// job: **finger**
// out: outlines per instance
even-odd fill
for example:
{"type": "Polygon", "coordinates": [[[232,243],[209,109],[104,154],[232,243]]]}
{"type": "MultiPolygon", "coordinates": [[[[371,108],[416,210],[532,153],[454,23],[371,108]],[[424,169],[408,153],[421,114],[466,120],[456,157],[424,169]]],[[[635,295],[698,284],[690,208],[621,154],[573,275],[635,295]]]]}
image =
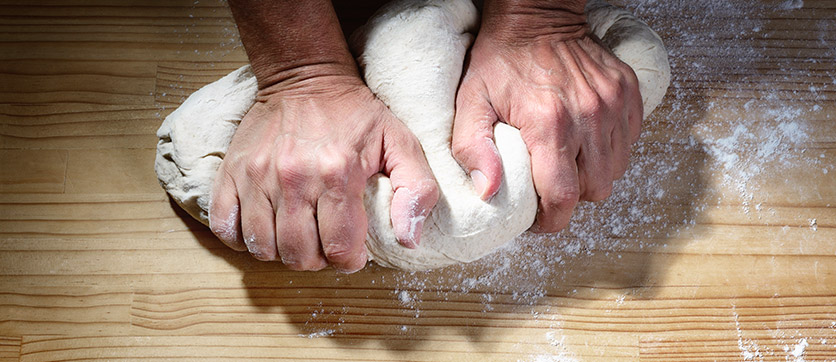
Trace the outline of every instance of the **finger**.
{"type": "Polygon", "coordinates": [[[631,152],[630,143],[629,139],[630,135],[626,129],[628,126],[626,121],[617,123],[610,136],[611,143],[611,147],[613,154],[613,170],[612,179],[615,180],[620,178],[625,174],[629,164],[629,160],[631,152]]]}
{"type": "Polygon", "coordinates": [[[275,210],[265,194],[251,184],[238,191],[241,196],[241,224],[244,242],[248,250],[253,257],[259,260],[266,261],[276,260],[278,256],[277,252],[275,234],[275,210]]]}
{"type": "Polygon", "coordinates": [[[293,270],[320,270],[326,267],[328,263],[323,253],[318,233],[317,222],[314,212],[314,206],[300,199],[289,199],[286,194],[276,216],[276,227],[277,249],[281,262],[293,270]]]}
{"type": "Polygon", "coordinates": [[[391,125],[384,135],[384,170],[390,178],[394,193],[391,204],[390,215],[395,235],[400,244],[408,248],[415,248],[419,245],[425,220],[439,199],[439,188],[418,141],[405,127],[393,120],[391,125]]]}
{"type": "Polygon", "coordinates": [[[627,102],[628,108],[627,122],[628,128],[627,133],[629,136],[630,144],[637,142],[639,140],[641,133],[641,126],[644,115],[643,103],[640,92],[638,80],[635,74],[631,68],[625,64],[625,66],[629,71],[627,75],[628,80],[625,93],[628,98],[627,102]]]}
{"type": "Polygon", "coordinates": [[[578,171],[576,161],[577,152],[572,150],[578,149],[570,144],[565,144],[565,147],[556,147],[556,143],[549,145],[536,145],[530,147],[532,170],[532,175],[536,191],[540,197],[538,212],[535,223],[530,231],[537,232],[556,232],[568,225],[573,210],[579,199],[579,187],[578,171]]]}
{"type": "Polygon", "coordinates": [[[240,209],[237,190],[233,180],[221,167],[214,181],[212,191],[209,214],[209,225],[212,232],[226,245],[232,249],[238,251],[243,251],[247,250],[242,237],[240,225],[240,209]]]}
{"type": "Polygon", "coordinates": [[[346,188],[330,188],[324,192],[317,202],[317,214],[319,234],[324,254],[330,264],[338,271],[349,273],[355,272],[363,268],[367,261],[366,247],[364,243],[368,225],[362,198],[362,189],[350,191],[346,188]]]}
{"type": "Polygon", "coordinates": [[[484,87],[476,78],[470,78],[463,82],[458,92],[456,102],[456,113],[454,123],[452,141],[452,153],[454,157],[471,177],[474,187],[482,200],[487,200],[494,196],[500,187],[502,172],[502,166],[500,157],[494,141],[493,127],[498,118],[485,94],[484,87]]]}
{"type": "Polygon", "coordinates": [[[605,142],[600,135],[588,135],[577,157],[577,164],[579,185],[583,185],[583,188],[579,188],[581,199],[588,201],[599,201],[605,199],[611,194],[612,188],[613,165],[611,146],[611,142],[605,142]]]}

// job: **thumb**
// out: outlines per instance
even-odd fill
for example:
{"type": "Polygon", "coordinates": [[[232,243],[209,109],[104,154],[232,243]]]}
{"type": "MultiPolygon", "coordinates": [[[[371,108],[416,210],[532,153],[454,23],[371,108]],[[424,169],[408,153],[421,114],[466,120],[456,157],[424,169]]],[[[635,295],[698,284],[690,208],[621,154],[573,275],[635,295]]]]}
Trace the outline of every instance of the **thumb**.
{"type": "Polygon", "coordinates": [[[391,204],[390,215],[395,235],[399,243],[408,248],[415,249],[419,244],[425,220],[439,199],[439,187],[427,162],[420,144],[413,134],[398,119],[392,119],[391,126],[384,132],[383,145],[384,161],[383,168],[390,179],[394,193],[391,204]]]}
{"type": "Polygon", "coordinates": [[[454,157],[470,176],[477,192],[482,200],[488,200],[495,195],[501,185],[502,168],[501,159],[494,141],[493,127],[498,118],[484,91],[484,86],[478,81],[473,80],[469,81],[464,80],[458,92],[456,102],[456,112],[453,129],[452,144],[452,152],[454,157]]]}

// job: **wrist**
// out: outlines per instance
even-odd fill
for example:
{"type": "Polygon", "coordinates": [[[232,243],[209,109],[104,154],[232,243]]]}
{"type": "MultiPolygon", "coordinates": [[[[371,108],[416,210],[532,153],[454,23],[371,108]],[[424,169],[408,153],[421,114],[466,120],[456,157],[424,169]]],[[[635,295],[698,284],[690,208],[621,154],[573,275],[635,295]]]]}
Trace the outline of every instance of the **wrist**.
{"type": "Polygon", "coordinates": [[[581,38],[588,32],[588,28],[584,11],[586,0],[570,0],[554,1],[532,0],[486,0],[480,34],[486,34],[494,39],[512,44],[528,43],[542,39],[556,40],[561,41],[581,38]]]}
{"type": "Polygon", "coordinates": [[[304,62],[298,62],[290,66],[283,66],[279,64],[269,64],[258,70],[254,69],[259,85],[259,97],[263,97],[278,94],[285,96],[291,96],[295,94],[305,94],[312,95],[347,89],[363,84],[355,65],[352,59],[352,63],[348,63],[332,61],[304,62]]]}
{"type": "Polygon", "coordinates": [[[356,64],[350,53],[337,17],[330,0],[279,0],[275,1],[253,0],[230,0],[229,3],[251,65],[261,91],[276,89],[291,89],[324,79],[351,77],[359,77],[356,64]]]}

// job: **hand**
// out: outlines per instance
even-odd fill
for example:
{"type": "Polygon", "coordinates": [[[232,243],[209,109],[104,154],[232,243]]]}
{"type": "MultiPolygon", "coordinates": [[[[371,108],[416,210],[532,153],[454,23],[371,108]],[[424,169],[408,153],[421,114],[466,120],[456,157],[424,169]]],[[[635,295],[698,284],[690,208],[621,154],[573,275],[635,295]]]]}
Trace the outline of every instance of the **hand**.
{"type": "Polygon", "coordinates": [[[337,270],[351,272],[361,269],[367,261],[365,242],[368,228],[363,199],[367,178],[381,171],[390,177],[394,190],[391,213],[395,234],[402,245],[413,248],[419,243],[423,218],[428,214],[438,199],[438,188],[417,139],[362,82],[358,76],[306,77],[298,84],[261,90],[255,104],[241,122],[215,179],[210,214],[210,228],[226,244],[235,250],[247,250],[258,260],[280,260],[293,270],[319,270],[330,264],[337,270]],[[420,221],[411,229],[413,219],[420,221]]]}
{"type": "Polygon", "coordinates": [[[631,68],[619,60],[588,34],[582,12],[567,12],[563,17],[560,9],[535,19],[525,20],[532,12],[499,11],[488,2],[480,32],[470,52],[462,82],[457,95],[453,140],[453,155],[470,174],[483,199],[489,199],[499,188],[502,169],[493,139],[493,124],[499,120],[519,128],[530,153],[534,186],[540,198],[537,217],[532,232],[555,232],[566,226],[578,200],[598,201],[608,197],[612,189],[612,182],[623,175],[628,165],[631,145],[639,138],[642,108],[637,79],[631,68]],[[548,25],[542,22],[557,18],[561,23],[548,25]]]}

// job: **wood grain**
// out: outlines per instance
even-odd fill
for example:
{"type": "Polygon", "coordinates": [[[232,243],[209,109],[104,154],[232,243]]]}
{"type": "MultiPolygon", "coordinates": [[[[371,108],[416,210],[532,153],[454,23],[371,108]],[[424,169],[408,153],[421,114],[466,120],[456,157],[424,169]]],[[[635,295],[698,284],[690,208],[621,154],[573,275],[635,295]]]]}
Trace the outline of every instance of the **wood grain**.
{"type": "MultiPolygon", "coordinates": [[[[356,274],[294,272],[228,249],[166,197],[153,172],[157,127],[191,92],[247,63],[228,9],[222,0],[0,1],[0,361],[116,360],[510,361],[836,361],[836,36],[836,4],[828,0],[782,1],[628,2],[629,7],[660,32],[669,51],[674,78],[664,103],[645,121],[641,140],[634,148],[632,167],[607,202],[580,205],[568,230],[548,237],[523,236],[516,246],[473,264],[422,273],[403,273],[372,265],[356,274]]],[[[376,4],[337,3],[346,30],[356,27],[376,4]]]]}

